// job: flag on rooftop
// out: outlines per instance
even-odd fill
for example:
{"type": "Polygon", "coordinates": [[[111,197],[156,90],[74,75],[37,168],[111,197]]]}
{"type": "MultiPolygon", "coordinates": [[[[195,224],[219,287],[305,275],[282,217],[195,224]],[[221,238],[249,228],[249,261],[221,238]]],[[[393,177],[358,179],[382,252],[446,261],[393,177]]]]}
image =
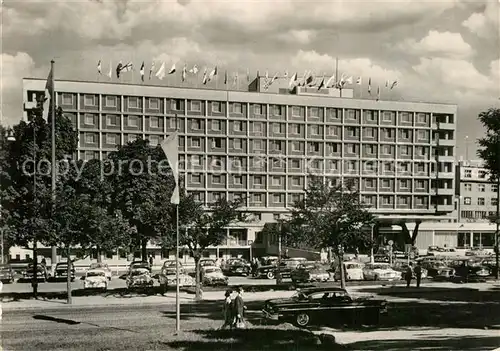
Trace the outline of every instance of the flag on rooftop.
{"type": "Polygon", "coordinates": [[[214,77],[216,77],[218,73],[218,69],[216,65],[215,67],[210,73],[208,79],[208,81],[210,81],[214,79],[214,77]]]}
{"type": "Polygon", "coordinates": [[[102,71],[101,60],[99,60],[97,66],[98,74],[101,75],[102,75],[102,71]]]}
{"type": "Polygon", "coordinates": [[[144,83],[145,68],[145,64],[143,60],[141,67],[140,68],[141,81],[142,80],[144,83]]]}
{"type": "Polygon", "coordinates": [[[397,86],[398,83],[396,79],[395,81],[393,81],[390,87],[391,91],[395,86],[397,86]]]}
{"type": "Polygon", "coordinates": [[[368,83],[368,92],[371,96],[371,78],[370,76],[368,83]]]}
{"type": "Polygon", "coordinates": [[[158,79],[162,80],[165,76],[165,62],[162,62],[162,64],[159,69],[155,75],[158,79]]]}
{"type": "Polygon", "coordinates": [[[357,86],[358,85],[362,85],[362,78],[363,77],[359,76],[356,81],[357,86]]]}
{"type": "Polygon", "coordinates": [[[121,61],[120,61],[117,66],[116,69],[116,75],[118,79],[120,78],[120,74],[122,70],[122,68],[123,66],[121,61]]]}
{"type": "Polygon", "coordinates": [[[155,68],[155,61],[152,61],[152,64],[150,68],[149,75],[149,80],[151,80],[152,74],[154,72],[155,68]]]}
{"type": "Polygon", "coordinates": [[[43,118],[48,121],[48,114],[51,101],[53,103],[51,100],[53,96],[54,89],[53,80],[53,71],[51,67],[46,82],[44,94],[43,111],[43,118]]]}
{"type": "Polygon", "coordinates": [[[331,87],[335,82],[335,74],[334,74],[326,81],[325,86],[327,88],[331,87]]]}
{"type": "Polygon", "coordinates": [[[203,80],[202,81],[204,85],[206,85],[208,81],[207,68],[206,66],[204,69],[203,78],[203,80]]]}
{"type": "Polygon", "coordinates": [[[197,74],[199,70],[196,64],[194,64],[194,65],[189,71],[189,73],[197,74]]]}
{"type": "Polygon", "coordinates": [[[112,76],[112,62],[110,59],[109,70],[107,75],[111,80],[112,76]]]}
{"type": "Polygon", "coordinates": [[[294,73],[290,79],[289,84],[289,89],[292,89],[293,87],[296,83],[297,79],[297,74],[298,76],[297,72],[295,73],[294,73]]]}
{"type": "Polygon", "coordinates": [[[176,71],[176,67],[175,63],[174,63],[171,68],[169,72],[168,73],[169,75],[175,73],[176,71]]]}
{"type": "Polygon", "coordinates": [[[133,64],[132,62],[128,62],[126,65],[122,66],[122,67],[121,71],[126,72],[128,72],[133,70],[133,64]]]}
{"type": "Polygon", "coordinates": [[[186,79],[187,71],[187,65],[185,64],[182,71],[182,81],[183,83],[186,79]]]}

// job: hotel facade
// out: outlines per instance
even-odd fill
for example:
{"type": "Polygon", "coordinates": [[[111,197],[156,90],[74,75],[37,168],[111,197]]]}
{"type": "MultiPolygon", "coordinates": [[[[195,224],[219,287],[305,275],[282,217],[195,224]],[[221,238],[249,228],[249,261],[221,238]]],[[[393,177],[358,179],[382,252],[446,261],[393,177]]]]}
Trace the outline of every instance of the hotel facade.
{"type": "MultiPolygon", "coordinates": [[[[359,188],[361,198],[381,220],[394,223],[402,219],[412,222],[416,219],[439,220],[453,217],[455,209],[455,157],[457,105],[362,99],[353,98],[353,91],[297,87],[291,94],[286,79],[279,79],[266,89],[265,78],[257,77],[249,86],[247,91],[236,91],[114,83],[59,80],[55,82],[57,102],[79,133],[78,159],[103,159],[119,145],[140,138],[148,139],[154,146],[175,130],[179,131],[179,171],[184,175],[186,188],[197,200],[207,204],[221,197],[246,199],[245,209],[253,215],[253,222],[243,226],[229,229],[227,242],[209,253],[218,257],[262,254],[275,238],[262,238],[259,232],[265,223],[274,221],[285,214],[294,202],[302,197],[311,174],[319,175],[332,184],[352,179],[359,188]]],[[[36,104],[37,97],[45,88],[45,79],[23,79],[24,117],[36,104]]]]}

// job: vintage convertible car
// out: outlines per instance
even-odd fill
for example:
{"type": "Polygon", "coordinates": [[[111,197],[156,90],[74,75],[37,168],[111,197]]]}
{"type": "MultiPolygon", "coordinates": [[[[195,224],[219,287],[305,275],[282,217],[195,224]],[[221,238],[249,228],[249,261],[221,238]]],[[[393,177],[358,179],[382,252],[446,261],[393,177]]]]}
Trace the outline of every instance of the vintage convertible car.
{"type": "Polygon", "coordinates": [[[205,266],[202,271],[201,278],[202,284],[208,286],[224,286],[228,285],[228,277],[224,275],[222,271],[219,267],[213,266],[205,266]]]}
{"type": "Polygon", "coordinates": [[[153,280],[151,276],[151,271],[146,268],[138,267],[140,268],[132,268],[129,272],[126,279],[127,287],[128,288],[148,287],[152,287],[154,284],[153,280]]]}
{"type": "Polygon", "coordinates": [[[367,263],[363,269],[363,275],[365,280],[388,280],[386,281],[400,280],[401,276],[400,272],[396,271],[387,263],[367,263]]]}
{"type": "Polygon", "coordinates": [[[319,325],[328,323],[351,324],[378,324],[381,314],[387,314],[387,302],[383,300],[357,299],[351,298],[345,289],[334,287],[323,287],[319,288],[310,288],[299,290],[290,298],[267,300],[262,311],[266,319],[281,322],[291,322],[300,327],[305,327],[311,324],[319,325]]]}
{"type": "MultiPolygon", "coordinates": [[[[36,275],[37,281],[47,281],[48,277],[48,273],[46,268],[44,265],[38,264],[37,265],[37,271],[36,275]]],[[[30,282],[33,278],[33,269],[34,265],[35,264],[31,263],[30,264],[29,263],[25,272],[23,272],[23,280],[30,280],[30,282]]]]}
{"type": "Polygon", "coordinates": [[[327,270],[324,266],[320,264],[315,262],[309,263],[303,263],[298,265],[296,269],[292,270],[290,276],[293,283],[321,282],[325,282],[330,279],[330,275],[327,270]]]}
{"type": "Polygon", "coordinates": [[[106,273],[106,271],[102,269],[91,269],[86,272],[86,274],[84,278],[84,289],[100,289],[107,290],[108,284],[108,279],[106,273]]]}

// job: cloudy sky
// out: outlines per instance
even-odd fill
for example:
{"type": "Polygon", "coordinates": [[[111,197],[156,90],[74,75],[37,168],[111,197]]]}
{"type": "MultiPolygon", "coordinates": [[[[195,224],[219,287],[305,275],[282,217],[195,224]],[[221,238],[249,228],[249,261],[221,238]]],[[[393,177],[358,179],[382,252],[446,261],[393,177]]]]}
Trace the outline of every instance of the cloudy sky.
{"type": "Polygon", "coordinates": [[[500,63],[499,0],[309,0],[125,0],[121,1],[103,0],[4,0],[2,5],[1,110],[4,124],[12,124],[20,119],[22,103],[21,92],[22,77],[47,77],[51,59],[56,59],[56,79],[97,79],[96,64],[100,58],[103,63],[103,71],[107,72],[110,60],[115,65],[119,60],[135,62],[136,70],[144,60],[149,67],[151,60],[166,61],[168,66],[176,62],[178,70],[185,64],[211,67],[217,64],[221,69],[246,75],[246,71],[274,72],[314,70],[318,75],[333,72],[335,65],[335,57],[339,58],[339,71],[354,76],[362,76],[365,84],[370,76],[373,86],[384,85],[386,80],[398,80],[399,84],[386,98],[458,103],[459,107],[458,132],[459,155],[465,155],[465,135],[469,136],[469,157],[474,157],[473,140],[485,133],[477,121],[477,112],[492,107],[500,107],[500,63]]]}

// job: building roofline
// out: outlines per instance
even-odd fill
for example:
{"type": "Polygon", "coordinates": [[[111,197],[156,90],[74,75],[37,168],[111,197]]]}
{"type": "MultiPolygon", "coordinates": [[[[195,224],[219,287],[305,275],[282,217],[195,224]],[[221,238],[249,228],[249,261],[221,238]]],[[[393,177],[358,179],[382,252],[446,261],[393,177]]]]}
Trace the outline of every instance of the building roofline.
{"type": "MultiPolygon", "coordinates": [[[[98,84],[112,86],[139,87],[158,88],[180,89],[192,91],[208,91],[228,93],[243,93],[270,96],[272,95],[277,96],[286,96],[286,94],[281,94],[273,92],[264,92],[245,90],[212,88],[213,87],[199,87],[171,85],[149,84],[140,84],[136,83],[107,81],[85,80],[55,79],[55,82],[79,83],[92,84],[98,84]]],[[[385,100],[381,99],[380,102],[386,102],[404,105],[417,103],[431,105],[436,105],[454,107],[458,110],[458,105],[455,103],[424,101],[415,99],[409,100],[385,100]]],[[[375,102],[375,99],[361,98],[353,98],[320,95],[312,97],[316,98],[335,99],[344,100],[369,101],[375,102]]],[[[23,77],[23,81],[46,81],[46,78],[23,77]]],[[[307,95],[301,95],[289,94],[293,96],[304,97],[311,97],[307,95]]],[[[256,80],[257,80],[263,77],[259,77],[250,82],[249,86],[256,80]]]]}

